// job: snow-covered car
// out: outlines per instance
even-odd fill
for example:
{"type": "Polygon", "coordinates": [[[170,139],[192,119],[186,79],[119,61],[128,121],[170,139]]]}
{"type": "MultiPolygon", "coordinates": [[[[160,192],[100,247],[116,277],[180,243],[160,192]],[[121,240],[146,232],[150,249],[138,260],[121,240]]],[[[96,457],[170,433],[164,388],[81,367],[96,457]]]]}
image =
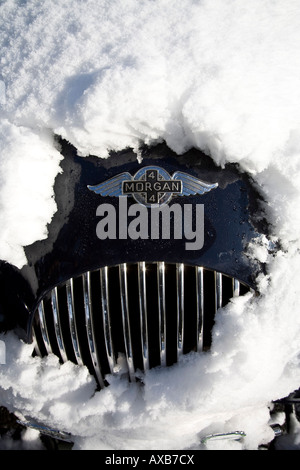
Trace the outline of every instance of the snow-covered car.
{"type": "MultiPolygon", "coordinates": [[[[184,355],[193,352],[209,351],[216,314],[233,299],[248,292],[259,296],[256,281],[259,273],[265,273],[265,264],[248,255],[250,245],[268,236],[268,226],[264,217],[262,196],[251,178],[234,165],[218,168],[208,156],[194,148],[179,157],[164,144],[141,147],[138,159],[132,148],[117,152],[106,159],[91,156],[83,159],[78,156],[75,148],[62,139],[56,138],[63,156],[63,171],[55,180],[55,193],[58,209],[50,225],[48,238],[25,248],[28,264],[19,270],[5,261],[1,263],[1,330],[15,329],[23,340],[31,344],[36,355],[56,354],[62,363],[69,361],[86,366],[95,379],[97,390],[107,387],[113,375],[127,375],[129,381],[143,383],[143,377],[151,368],[172,366],[184,355]]],[[[44,434],[63,439],[65,435],[29,420],[20,424],[38,428],[44,434]]],[[[234,430],[230,437],[241,438],[244,434],[234,430]]]]}
{"type": "Polygon", "coordinates": [[[170,0],[63,1],[2,0],[0,6],[0,388],[0,448],[41,446],[39,430],[53,437],[66,437],[74,449],[151,450],[228,448],[232,449],[299,448],[298,389],[300,382],[299,316],[300,254],[300,128],[299,105],[300,37],[298,0],[235,2],[228,0],[174,2],[170,0]],[[21,438],[16,444],[5,430],[12,425],[21,438]]]}

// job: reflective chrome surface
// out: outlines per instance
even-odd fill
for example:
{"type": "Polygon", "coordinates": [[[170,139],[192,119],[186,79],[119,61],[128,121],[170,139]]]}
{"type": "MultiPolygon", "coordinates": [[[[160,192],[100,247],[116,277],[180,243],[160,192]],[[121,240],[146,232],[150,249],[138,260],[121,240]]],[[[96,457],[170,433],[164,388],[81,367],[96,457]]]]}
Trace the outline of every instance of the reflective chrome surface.
{"type": "Polygon", "coordinates": [[[246,433],[243,431],[235,431],[231,432],[221,433],[208,435],[201,439],[201,443],[205,444],[209,442],[215,441],[226,440],[241,440],[246,437],[246,433]]]}
{"type": "Polygon", "coordinates": [[[157,265],[158,274],[157,279],[158,277],[158,296],[159,318],[159,322],[160,328],[159,326],[160,336],[160,362],[162,366],[166,366],[166,353],[165,349],[166,341],[166,313],[165,282],[165,263],[160,261],[157,265]]]}
{"type": "Polygon", "coordinates": [[[108,273],[108,267],[104,267],[100,269],[100,277],[101,297],[102,313],[104,329],[104,334],[107,356],[111,373],[113,373],[115,366],[116,366],[114,349],[113,344],[111,332],[112,327],[111,323],[109,303],[109,296],[108,273]]]}
{"type": "Polygon", "coordinates": [[[184,265],[185,264],[181,263],[176,265],[177,287],[177,346],[178,356],[182,354],[183,352],[184,328],[184,265]]]}
{"type": "Polygon", "coordinates": [[[135,375],[133,360],[133,354],[131,336],[131,332],[129,312],[128,298],[127,275],[127,264],[121,264],[119,269],[120,277],[120,286],[121,300],[122,312],[123,330],[124,336],[125,350],[130,379],[134,381],[135,375]]]}
{"type": "Polygon", "coordinates": [[[182,263],[172,264],[162,262],[148,263],[142,262],[109,267],[105,266],[95,271],[87,272],[56,287],[47,294],[38,305],[33,326],[33,334],[36,345],[36,352],[41,355],[52,353],[57,354],[63,362],[70,360],[80,365],[85,364],[96,378],[100,388],[105,387],[109,374],[128,372],[131,381],[136,380],[136,375],[141,376],[140,371],[144,372],[156,366],[168,366],[177,361],[181,355],[194,351],[202,352],[210,349],[211,335],[215,314],[220,307],[225,306],[232,297],[240,295],[249,290],[237,280],[217,272],[211,271],[199,266],[190,266],[182,263]]]}
{"type": "Polygon", "coordinates": [[[141,340],[143,361],[143,365],[145,371],[149,369],[149,348],[148,344],[149,340],[148,333],[148,327],[147,304],[146,276],[146,263],[141,261],[138,265],[138,273],[139,303],[140,313],[141,335],[141,340]]]}
{"type": "Polygon", "coordinates": [[[85,315],[86,329],[89,347],[90,352],[93,363],[95,373],[100,386],[104,386],[102,374],[100,368],[100,361],[98,357],[96,345],[96,341],[94,329],[93,318],[93,310],[91,298],[90,275],[90,271],[82,275],[83,284],[83,288],[84,304],[85,315]]]}
{"type": "Polygon", "coordinates": [[[197,304],[196,305],[197,319],[196,323],[197,333],[197,351],[201,351],[203,348],[203,336],[204,318],[203,313],[204,315],[204,296],[203,273],[203,267],[196,267],[196,300],[197,304]]]}
{"type": "Polygon", "coordinates": [[[80,344],[78,338],[77,328],[76,324],[75,313],[74,294],[73,289],[73,279],[69,279],[66,284],[67,304],[68,308],[69,320],[70,330],[76,361],[79,365],[83,365],[80,348],[80,344]]]}
{"type": "Polygon", "coordinates": [[[52,350],[48,333],[44,309],[44,305],[43,301],[39,304],[38,309],[38,311],[40,326],[42,336],[44,344],[48,354],[49,354],[53,351],[52,350]]]}
{"type": "Polygon", "coordinates": [[[67,359],[63,337],[61,329],[60,318],[58,301],[57,294],[57,287],[52,290],[51,295],[51,299],[53,315],[55,330],[56,337],[60,353],[62,358],[65,363],[67,359]]]}

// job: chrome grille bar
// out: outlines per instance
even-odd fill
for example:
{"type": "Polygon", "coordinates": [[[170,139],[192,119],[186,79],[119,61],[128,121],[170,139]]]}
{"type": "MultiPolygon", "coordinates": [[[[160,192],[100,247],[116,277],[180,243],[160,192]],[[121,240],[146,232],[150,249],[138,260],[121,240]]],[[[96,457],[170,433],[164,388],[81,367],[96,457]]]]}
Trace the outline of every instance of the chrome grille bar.
{"type": "Polygon", "coordinates": [[[200,266],[188,266],[182,263],[170,264],[163,262],[152,263],[138,262],[130,265],[125,263],[112,267],[103,267],[96,271],[88,272],[76,278],[72,278],[63,284],[52,289],[40,302],[37,308],[33,328],[34,339],[37,353],[58,354],[63,362],[69,359],[88,366],[89,370],[94,374],[101,389],[105,386],[105,375],[117,372],[117,359],[123,354],[126,358],[130,381],[136,381],[136,369],[146,371],[152,367],[172,365],[182,354],[194,350],[205,351],[210,348],[215,311],[227,303],[231,297],[241,295],[245,290],[243,283],[220,273],[206,269],[200,266]],[[185,307],[186,297],[188,302],[185,307]]]}
{"type": "Polygon", "coordinates": [[[215,311],[222,307],[222,275],[220,272],[216,272],[214,273],[215,279],[215,311]]]}
{"type": "Polygon", "coordinates": [[[110,369],[110,372],[113,373],[116,365],[115,356],[112,338],[111,331],[112,327],[111,322],[109,304],[109,296],[108,273],[108,268],[107,266],[100,269],[100,279],[101,297],[102,313],[105,343],[107,356],[110,369]]]}
{"type": "Polygon", "coordinates": [[[99,362],[96,346],[95,336],[93,324],[93,320],[92,315],[93,315],[92,308],[91,294],[90,279],[90,272],[82,274],[83,290],[84,304],[85,318],[86,330],[88,341],[89,349],[92,361],[96,376],[101,387],[104,387],[104,382],[100,368],[100,360],[99,362]]]}
{"type": "Polygon", "coordinates": [[[160,356],[160,362],[162,366],[166,366],[166,309],[165,286],[165,263],[160,261],[157,265],[157,270],[158,292],[158,306],[159,324],[160,356]]]}
{"type": "Polygon", "coordinates": [[[46,349],[47,353],[48,354],[52,353],[52,349],[51,344],[48,333],[46,320],[45,315],[44,306],[44,302],[43,300],[39,303],[38,308],[38,314],[39,318],[40,330],[42,335],[43,343],[46,349]]]}
{"type": "Polygon", "coordinates": [[[233,278],[232,280],[233,290],[233,297],[238,297],[240,294],[240,283],[237,279],[233,278]]]}
{"type": "Polygon", "coordinates": [[[77,364],[83,365],[82,355],[80,349],[80,342],[79,344],[77,329],[75,315],[74,293],[73,282],[72,278],[66,282],[66,287],[67,303],[69,322],[71,338],[74,352],[77,364]]]}
{"type": "Polygon", "coordinates": [[[141,261],[138,265],[138,277],[139,299],[140,314],[141,334],[141,338],[142,352],[144,371],[149,370],[149,359],[148,336],[148,330],[147,323],[148,325],[147,312],[147,302],[146,279],[146,263],[141,261]]]}
{"type": "Polygon", "coordinates": [[[176,273],[177,295],[177,354],[178,356],[183,353],[184,331],[184,265],[185,264],[181,263],[176,265],[176,273]]]}
{"type": "Polygon", "coordinates": [[[127,274],[127,263],[122,263],[119,268],[120,284],[121,300],[122,316],[125,350],[129,374],[131,381],[135,381],[135,373],[133,359],[132,343],[131,338],[130,324],[129,311],[128,297],[127,274]]]}
{"type": "Polygon", "coordinates": [[[204,293],[203,272],[203,268],[197,265],[195,269],[196,271],[196,294],[197,324],[196,326],[197,330],[197,351],[203,351],[203,338],[204,316],[204,293]]]}
{"type": "Polygon", "coordinates": [[[64,363],[68,360],[66,352],[62,333],[60,321],[59,308],[58,300],[57,287],[56,287],[52,290],[51,295],[52,310],[53,314],[54,324],[56,338],[60,354],[63,361],[64,363]]]}

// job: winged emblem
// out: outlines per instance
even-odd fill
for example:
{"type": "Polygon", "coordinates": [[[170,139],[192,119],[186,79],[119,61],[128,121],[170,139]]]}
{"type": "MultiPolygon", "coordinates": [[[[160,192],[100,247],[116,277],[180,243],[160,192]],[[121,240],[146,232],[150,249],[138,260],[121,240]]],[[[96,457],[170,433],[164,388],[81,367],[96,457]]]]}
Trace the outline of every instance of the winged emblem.
{"type": "Polygon", "coordinates": [[[112,196],[117,197],[122,196],[131,195],[141,204],[148,206],[155,204],[163,205],[169,202],[173,195],[184,196],[194,195],[198,194],[201,195],[206,193],[217,187],[218,183],[209,184],[185,172],[177,171],[171,176],[166,170],[156,166],[148,166],[141,169],[133,176],[128,172],[121,173],[103,182],[93,186],[88,184],[88,189],[102,196],[112,196]]]}
{"type": "Polygon", "coordinates": [[[217,187],[218,187],[218,183],[209,184],[204,182],[199,179],[181,171],[178,171],[173,174],[172,178],[175,180],[182,180],[182,192],[178,195],[182,196],[186,196],[198,194],[203,194],[208,192],[217,187]]]}
{"type": "Polygon", "coordinates": [[[88,189],[102,196],[114,196],[118,197],[123,195],[122,189],[122,185],[123,181],[129,181],[133,179],[129,172],[123,172],[99,184],[92,186],[88,184],[88,189]]]}

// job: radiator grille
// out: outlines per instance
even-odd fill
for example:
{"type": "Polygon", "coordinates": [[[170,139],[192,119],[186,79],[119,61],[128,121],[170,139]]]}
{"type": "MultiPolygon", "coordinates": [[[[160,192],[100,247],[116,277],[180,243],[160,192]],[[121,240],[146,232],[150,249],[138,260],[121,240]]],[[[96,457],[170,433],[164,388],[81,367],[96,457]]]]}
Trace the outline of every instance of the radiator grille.
{"type": "Polygon", "coordinates": [[[39,304],[34,317],[33,330],[36,352],[41,356],[51,353],[58,355],[62,362],[70,360],[81,365],[85,364],[96,378],[101,389],[106,385],[105,376],[116,372],[119,357],[125,358],[130,380],[136,380],[136,371],[145,371],[158,365],[167,366],[177,361],[180,355],[193,351],[208,350],[211,344],[211,333],[217,309],[226,304],[231,297],[241,295],[249,289],[237,280],[215,271],[184,264],[150,263],[141,262],[133,264],[122,264],[85,273],[81,276],[70,280],[50,291],[39,304]]]}

